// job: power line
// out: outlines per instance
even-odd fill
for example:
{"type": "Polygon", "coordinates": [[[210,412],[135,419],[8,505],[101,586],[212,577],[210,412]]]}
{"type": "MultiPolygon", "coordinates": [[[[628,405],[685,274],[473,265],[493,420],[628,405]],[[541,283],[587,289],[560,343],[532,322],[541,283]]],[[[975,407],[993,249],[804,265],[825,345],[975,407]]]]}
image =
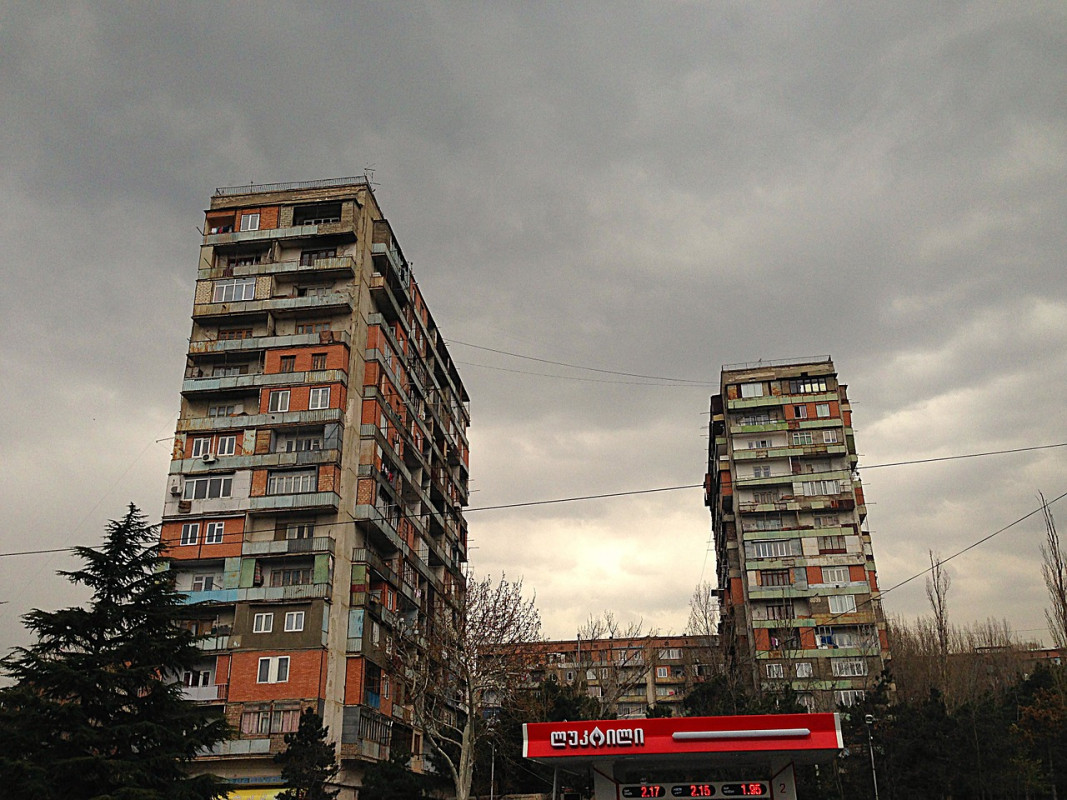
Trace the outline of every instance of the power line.
{"type": "Polygon", "coordinates": [[[559,379],[615,385],[645,386],[656,387],[696,388],[695,385],[672,382],[668,383],[661,383],[629,381],[621,381],[544,373],[506,368],[456,360],[455,363],[463,366],[481,368],[509,373],[545,377],[559,379]]]}
{"type": "Polygon", "coordinates": [[[878,468],[925,463],[964,459],[995,455],[1016,453],[1063,447],[1067,446],[1067,442],[1052,444],[1000,450],[931,458],[894,462],[858,467],[860,470],[865,469],[869,470],[878,468]]]}

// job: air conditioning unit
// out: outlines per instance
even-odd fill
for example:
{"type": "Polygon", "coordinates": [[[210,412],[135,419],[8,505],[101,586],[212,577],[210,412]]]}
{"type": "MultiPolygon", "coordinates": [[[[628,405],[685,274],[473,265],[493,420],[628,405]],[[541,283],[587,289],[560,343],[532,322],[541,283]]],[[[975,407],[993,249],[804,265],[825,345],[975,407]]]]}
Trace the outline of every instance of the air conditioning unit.
{"type": "Polygon", "coordinates": [[[169,491],[172,496],[179,496],[182,494],[182,490],[181,485],[177,482],[170,484],[169,491]]]}
{"type": "Polygon", "coordinates": [[[202,456],[202,461],[206,464],[214,464],[218,460],[216,455],[209,453],[207,453],[202,456]]]}

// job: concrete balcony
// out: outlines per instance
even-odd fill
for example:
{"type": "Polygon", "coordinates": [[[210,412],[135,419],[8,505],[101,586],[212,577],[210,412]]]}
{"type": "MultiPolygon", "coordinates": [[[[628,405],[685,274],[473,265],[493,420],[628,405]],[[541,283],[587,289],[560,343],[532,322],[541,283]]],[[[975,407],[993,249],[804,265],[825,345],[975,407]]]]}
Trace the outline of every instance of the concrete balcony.
{"type": "Polygon", "coordinates": [[[332,537],[316,537],[307,539],[290,539],[274,541],[252,542],[245,542],[241,549],[242,556],[256,556],[279,555],[309,553],[334,553],[335,541],[332,537]]]}
{"type": "Polygon", "coordinates": [[[318,424],[342,422],[344,413],[342,409],[332,408],[316,410],[260,414],[238,414],[226,417],[189,417],[178,420],[177,433],[240,429],[251,429],[269,425],[274,426],[301,425],[312,426],[318,424]]]}
{"type": "Polygon", "coordinates": [[[217,393],[242,394],[262,388],[304,384],[340,383],[346,386],[348,377],[346,370],[335,369],[300,372],[246,374],[221,377],[187,377],[183,382],[181,392],[183,396],[192,397],[205,393],[217,393]]]}
{"type": "Polygon", "coordinates": [[[194,458],[172,461],[169,470],[169,474],[181,474],[194,475],[222,469],[255,469],[340,464],[341,452],[338,448],[293,452],[284,452],[242,456],[218,456],[213,463],[205,463],[202,458],[194,458]]]}
{"type": "Polygon", "coordinates": [[[212,652],[226,650],[230,648],[230,638],[227,634],[226,635],[210,636],[203,638],[197,640],[195,644],[198,649],[205,652],[212,652]]]}
{"type": "Polygon", "coordinates": [[[340,506],[340,495],[335,492],[307,492],[294,494],[283,494],[255,497],[249,498],[249,511],[254,512],[290,511],[297,510],[315,511],[327,510],[336,512],[340,506]]]}
{"type": "Polygon", "coordinates": [[[190,341],[189,355],[237,353],[241,352],[253,352],[282,347],[320,346],[335,343],[350,345],[351,337],[349,331],[324,331],[319,333],[249,337],[245,339],[190,341]]]}
{"type": "Polygon", "coordinates": [[[328,313],[351,312],[354,306],[354,302],[351,296],[343,292],[329,292],[323,295],[317,295],[298,297],[281,297],[224,303],[202,303],[194,304],[192,317],[199,322],[207,322],[238,316],[255,317],[270,314],[281,316],[309,313],[328,313]]]}
{"type": "Polygon", "coordinates": [[[239,601],[284,601],[326,598],[331,597],[331,584],[326,583],[306,584],[276,587],[253,587],[236,590],[239,601]]]}
{"type": "Polygon", "coordinates": [[[237,602],[238,598],[238,591],[235,587],[234,589],[216,589],[205,591],[189,591],[181,592],[184,596],[181,601],[184,605],[193,605],[203,603],[232,604],[237,602]]]}
{"type": "Polygon", "coordinates": [[[741,409],[763,407],[770,407],[790,405],[800,405],[808,403],[822,403],[840,400],[838,394],[834,392],[825,392],[800,395],[770,395],[758,397],[732,399],[727,401],[727,409],[732,411],[741,409]]]}
{"type": "Polygon", "coordinates": [[[319,235],[321,225],[301,225],[297,226],[249,231],[236,231],[205,235],[203,244],[210,246],[249,242],[267,242],[275,240],[299,237],[306,237],[319,235]]]}
{"type": "Polygon", "coordinates": [[[356,271],[355,259],[351,256],[338,256],[327,258],[320,258],[310,263],[303,263],[298,259],[266,263],[235,268],[234,272],[235,278],[245,273],[238,270],[246,271],[246,275],[265,274],[284,276],[354,276],[356,271]]]}
{"type": "Polygon", "coordinates": [[[211,750],[202,751],[198,757],[202,758],[259,755],[269,755],[271,741],[269,737],[251,739],[235,739],[217,743],[211,750]]]}
{"type": "Polygon", "coordinates": [[[183,698],[187,700],[202,702],[220,701],[220,689],[225,689],[225,686],[213,685],[208,686],[190,687],[183,687],[182,692],[183,698]]]}

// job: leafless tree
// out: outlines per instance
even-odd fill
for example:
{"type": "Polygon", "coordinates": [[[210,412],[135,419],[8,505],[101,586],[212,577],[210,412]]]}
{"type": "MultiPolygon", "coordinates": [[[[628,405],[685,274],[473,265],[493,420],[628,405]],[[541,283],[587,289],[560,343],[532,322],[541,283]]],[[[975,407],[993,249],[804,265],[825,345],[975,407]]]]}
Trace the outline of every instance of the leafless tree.
{"type": "Polygon", "coordinates": [[[1055,646],[1061,649],[1067,648],[1067,554],[1059,538],[1051,510],[1043,494],[1040,495],[1047,537],[1041,547],[1043,560],[1042,571],[1051,605],[1045,612],[1047,623],[1055,646]]]}
{"type": "Polygon", "coordinates": [[[414,625],[401,628],[395,653],[400,673],[404,678],[416,725],[447,766],[454,783],[456,800],[469,800],[476,744],[489,734],[482,722],[484,713],[505,704],[518,689],[527,684],[529,672],[537,657],[536,649],[521,645],[541,640],[541,620],[533,598],[524,598],[522,580],[511,582],[503,574],[498,581],[491,577],[469,581],[457,607],[441,605],[421,629],[414,625]]]}
{"type": "Polygon", "coordinates": [[[926,580],[926,594],[932,608],[938,647],[938,669],[942,688],[947,684],[947,675],[950,632],[949,628],[947,598],[951,580],[939,556],[928,550],[931,567],[929,575],[926,580]]]}
{"type": "Polygon", "coordinates": [[[633,696],[639,691],[644,701],[648,700],[644,687],[647,683],[647,676],[654,665],[657,655],[652,645],[653,631],[644,631],[642,620],[623,625],[610,610],[600,615],[590,617],[577,631],[578,639],[583,643],[578,668],[595,677],[600,693],[599,699],[604,713],[610,716],[618,713],[620,699],[633,696]]]}

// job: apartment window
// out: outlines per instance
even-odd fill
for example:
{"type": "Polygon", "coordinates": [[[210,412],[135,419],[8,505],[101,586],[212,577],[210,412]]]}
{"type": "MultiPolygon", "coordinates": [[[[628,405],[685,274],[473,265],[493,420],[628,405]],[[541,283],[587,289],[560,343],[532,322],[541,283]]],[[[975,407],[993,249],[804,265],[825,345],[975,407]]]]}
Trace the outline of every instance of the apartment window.
{"type": "Polygon", "coordinates": [[[287,612],[285,617],[284,630],[287,632],[298,632],[304,630],[304,624],[305,612],[301,611],[287,612]]]}
{"type": "Polygon", "coordinates": [[[199,538],[199,523],[187,523],[182,526],[180,545],[184,546],[197,545],[199,538]]]}
{"type": "Polygon", "coordinates": [[[241,340],[251,338],[253,334],[253,328],[243,328],[239,329],[220,329],[217,336],[218,340],[241,340]]]}
{"type": "Polygon", "coordinates": [[[300,265],[305,266],[312,266],[316,260],[331,258],[335,258],[337,255],[336,247],[331,249],[307,250],[301,252],[300,261],[300,265]]]}
{"type": "Polygon", "coordinates": [[[785,569],[780,570],[764,570],[760,572],[761,586],[788,586],[792,584],[792,579],[791,570],[785,569]]]}
{"type": "Polygon", "coordinates": [[[287,412],[289,410],[290,398],[290,390],[279,390],[270,392],[269,401],[269,411],[273,413],[287,412]]]}
{"type": "Polygon", "coordinates": [[[873,626],[860,626],[856,627],[836,628],[834,635],[834,642],[837,647],[844,647],[873,649],[877,648],[879,643],[877,634],[873,626]]]}
{"type": "Polygon", "coordinates": [[[252,253],[237,254],[226,257],[226,267],[238,267],[255,265],[260,263],[264,253],[260,252],[252,253]]]}
{"type": "Polygon", "coordinates": [[[212,574],[202,575],[193,576],[191,588],[192,592],[209,591],[213,591],[215,584],[215,576],[212,574]]]}
{"type": "Polygon", "coordinates": [[[821,418],[830,418],[830,404],[815,404],[816,417],[821,418]]]}
{"type": "Polygon", "coordinates": [[[290,710],[275,710],[247,711],[242,714],[241,723],[241,733],[248,735],[263,735],[295,732],[299,726],[300,711],[296,709],[290,710]]]}
{"type": "Polygon", "coordinates": [[[749,425],[761,425],[779,421],[775,413],[763,411],[744,415],[740,417],[737,424],[744,426],[749,425]]]}
{"type": "Polygon", "coordinates": [[[831,595],[829,598],[829,605],[830,613],[835,614],[841,614],[856,612],[856,603],[855,596],[851,595],[831,595]]]}
{"type": "Polygon", "coordinates": [[[319,284],[315,285],[299,287],[296,288],[296,297],[323,297],[332,289],[332,285],[319,284]]]}
{"type": "Polygon", "coordinates": [[[743,528],[745,531],[758,530],[782,530],[782,521],[780,517],[774,516],[770,517],[758,517],[750,519],[745,519],[743,523],[743,528]]]}
{"type": "Polygon", "coordinates": [[[784,669],[782,663],[768,663],[766,666],[766,673],[768,678],[777,679],[784,678],[784,669]]]}
{"type": "Polygon", "coordinates": [[[220,436],[218,440],[217,455],[222,456],[227,456],[234,455],[236,443],[236,435],[227,435],[225,436],[220,436]]]}
{"type": "Polygon", "coordinates": [[[789,390],[790,394],[818,393],[827,391],[827,383],[825,378],[809,378],[805,377],[797,380],[789,380],[789,390]]]}
{"type": "Polygon", "coordinates": [[[849,689],[847,690],[838,690],[834,692],[835,700],[838,706],[850,707],[863,700],[865,696],[865,690],[849,689]]]}
{"type": "Polygon", "coordinates": [[[816,643],[819,648],[827,648],[836,646],[835,635],[834,629],[829,626],[817,626],[816,631],[816,643]]]}
{"type": "Polygon", "coordinates": [[[767,540],[752,542],[753,558],[777,558],[791,556],[790,540],[767,540]]]}
{"type": "Polygon", "coordinates": [[[290,660],[288,656],[281,656],[277,657],[268,657],[260,658],[258,662],[258,669],[257,682],[262,683],[280,683],[288,681],[289,665],[290,660]]]}
{"type": "Polygon", "coordinates": [[[752,398],[764,396],[764,387],[762,383],[747,383],[745,384],[741,384],[741,398],[752,398]]]}
{"type": "Polygon", "coordinates": [[[315,387],[310,390],[309,399],[309,410],[325,409],[329,407],[330,399],[330,387],[315,387]]]}
{"type": "Polygon", "coordinates": [[[271,571],[270,583],[271,587],[279,587],[301,585],[306,585],[312,582],[312,568],[285,568],[271,571]]]}
{"type": "Polygon", "coordinates": [[[753,499],[755,503],[773,503],[779,501],[779,494],[775,491],[763,491],[759,492],[754,492],[753,499]]]}
{"type": "Polygon", "coordinates": [[[212,417],[233,416],[236,412],[236,405],[215,405],[208,408],[208,416],[212,417]]]}
{"type": "Polygon", "coordinates": [[[330,330],[330,322],[305,322],[296,324],[296,334],[307,334],[327,331],[330,330]]]}
{"type": "Polygon", "coordinates": [[[341,218],[341,204],[328,202],[294,208],[293,225],[313,225],[339,222],[341,218]]]}
{"type": "Polygon", "coordinates": [[[212,377],[229,377],[247,374],[248,370],[248,365],[217,365],[212,370],[212,377]]]}
{"type": "Polygon", "coordinates": [[[238,278],[214,282],[213,302],[229,302],[248,301],[254,299],[255,289],[255,278],[238,278]]]}
{"type": "Polygon", "coordinates": [[[209,522],[206,527],[205,536],[205,544],[221,544],[224,539],[224,522],[209,522]]]}
{"type": "Polygon", "coordinates": [[[290,355],[288,356],[281,356],[280,361],[280,372],[285,373],[290,373],[295,371],[296,360],[295,356],[290,355]]]}
{"type": "Polygon", "coordinates": [[[287,523],[285,531],[286,539],[311,539],[314,535],[314,523],[306,522],[296,522],[292,523],[287,523]]]}
{"type": "Polygon", "coordinates": [[[268,477],[267,495],[273,495],[306,493],[316,491],[317,469],[272,473],[268,477]]]}
{"type": "Polygon", "coordinates": [[[848,583],[850,579],[848,567],[836,566],[838,567],[822,567],[822,578],[824,583],[848,583]]]}
{"type": "Polygon", "coordinates": [[[839,516],[835,515],[822,515],[816,514],[813,518],[813,523],[815,528],[836,528],[840,526],[839,516]]]}
{"type": "Polygon", "coordinates": [[[253,623],[253,633],[268,633],[272,632],[273,626],[273,613],[255,613],[253,623]]]}
{"type": "Polygon", "coordinates": [[[846,547],[845,537],[840,535],[835,535],[831,536],[822,536],[816,537],[820,554],[833,553],[846,553],[846,547]]]}
{"type": "Polygon", "coordinates": [[[838,431],[834,429],[823,431],[823,442],[827,444],[839,443],[838,431]]]}
{"type": "Polygon", "coordinates": [[[211,438],[207,437],[195,438],[192,443],[191,457],[196,458],[201,457],[210,453],[211,438]]]}
{"type": "Polygon", "coordinates": [[[319,371],[327,369],[327,353],[313,353],[311,359],[311,369],[314,371],[319,371]]]}
{"type": "Polygon", "coordinates": [[[796,617],[793,600],[783,600],[778,602],[770,603],[765,606],[766,615],[766,619],[773,620],[782,620],[793,619],[796,617]]]}
{"type": "Polygon", "coordinates": [[[749,440],[747,443],[747,449],[765,449],[771,447],[771,441],[764,439],[758,440],[749,440]]]}
{"type": "Polygon", "coordinates": [[[231,496],[232,484],[232,476],[215,476],[186,480],[183,499],[189,500],[194,499],[211,499],[231,496]]]}
{"type": "Polygon", "coordinates": [[[800,662],[795,664],[796,678],[811,678],[813,674],[812,665],[810,662],[800,662]]]}
{"type": "Polygon", "coordinates": [[[816,481],[804,481],[802,485],[804,496],[835,495],[840,493],[839,481],[833,480],[818,480],[816,481]]]}
{"type": "Polygon", "coordinates": [[[792,432],[792,445],[813,445],[813,435],[811,431],[792,432]]]}
{"type": "Polygon", "coordinates": [[[277,451],[292,452],[316,451],[323,449],[323,438],[320,434],[304,433],[294,433],[280,438],[276,448],[277,451]]]}
{"type": "Polygon", "coordinates": [[[260,222],[260,213],[244,213],[241,218],[241,222],[240,231],[254,231],[259,230],[260,222]]]}
{"type": "Polygon", "coordinates": [[[771,473],[770,466],[765,465],[763,466],[757,466],[753,467],[753,474],[755,478],[770,477],[771,473]]]}
{"type": "Polygon", "coordinates": [[[189,670],[183,672],[182,679],[183,686],[189,687],[208,686],[211,682],[211,674],[210,670],[189,670]]]}
{"type": "Polygon", "coordinates": [[[656,677],[664,679],[669,677],[669,668],[660,666],[656,670],[656,677]]]}
{"type": "Polygon", "coordinates": [[[808,417],[807,409],[806,405],[793,405],[793,415],[794,419],[804,419],[808,417]]]}
{"type": "Polygon", "coordinates": [[[831,661],[833,675],[837,677],[862,677],[868,675],[868,669],[867,662],[861,658],[852,658],[838,659],[836,658],[831,661]]]}

